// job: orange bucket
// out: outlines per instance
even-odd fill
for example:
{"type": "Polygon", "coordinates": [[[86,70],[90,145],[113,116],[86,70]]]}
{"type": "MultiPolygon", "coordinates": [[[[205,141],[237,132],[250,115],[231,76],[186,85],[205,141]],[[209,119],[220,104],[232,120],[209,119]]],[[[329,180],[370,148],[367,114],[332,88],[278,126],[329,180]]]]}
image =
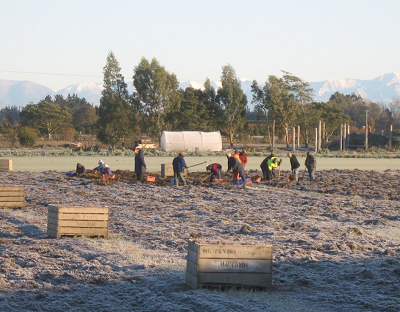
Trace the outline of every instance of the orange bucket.
{"type": "Polygon", "coordinates": [[[114,179],[115,179],[115,174],[111,175],[103,174],[102,177],[103,180],[114,179]]]}
{"type": "Polygon", "coordinates": [[[156,178],[157,177],[151,176],[147,176],[146,179],[147,182],[155,182],[156,178]]]}

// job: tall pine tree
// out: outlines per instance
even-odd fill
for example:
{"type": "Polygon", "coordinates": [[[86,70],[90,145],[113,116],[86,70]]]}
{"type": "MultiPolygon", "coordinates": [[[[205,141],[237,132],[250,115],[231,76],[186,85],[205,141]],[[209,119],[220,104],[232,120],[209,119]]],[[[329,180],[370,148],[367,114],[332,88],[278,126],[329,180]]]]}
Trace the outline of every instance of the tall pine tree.
{"type": "Polygon", "coordinates": [[[108,144],[112,147],[119,145],[123,146],[134,141],[138,135],[137,131],[138,123],[134,109],[134,107],[130,101],[129,94],[127,90],[127,85],[124,81],[119,64],[112,51],[110,51],[107,57],[107,63],[103,69],[104,77],[104,87],[100,101],[98,126],[99,130],[97,137],[102,142],[108,144]]]}

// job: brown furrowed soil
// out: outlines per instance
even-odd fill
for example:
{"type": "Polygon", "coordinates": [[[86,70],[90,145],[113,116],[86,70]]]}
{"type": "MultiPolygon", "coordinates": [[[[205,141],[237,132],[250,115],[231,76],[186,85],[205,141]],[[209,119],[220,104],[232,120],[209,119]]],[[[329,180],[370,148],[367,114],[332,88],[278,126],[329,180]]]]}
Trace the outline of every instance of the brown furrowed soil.
{"type": "Polygon", "coordinates": [[[255,183],[259,171],[248,172],[254,183],[246,186],[234,185],[227,175],[224,182],[210,183],[206,172],[190,173],[187,186],[171,186],[170,179],[163,179],[155,171],[156,182],[136,183],[132,172],[116,170],[116,181],[101,181],[93,173],[81,178],[69,178],[63,173],[54,171],[38,172],[1,172],[0,185],[24,185],[26,190],[26,207],[21,209],[0,208],[0,311],[255,311],[400,311],[400,219],[399,188],[400,171],[387,171],[333,170],[317,171],[315,182],[309,182],[303,171],[299,183],[286,181],[290,172],[284,171],[274,181],[255,183]],[[273,245],[273,290],[267,292],[256,289],[208,289],[192,290],[184,284],[188,240],[219,244],[273,245]],[[49,204],[61,206],[110,207],[109,238],[66,237],[53,239],[47,237],[47,208],[49,204]]]}

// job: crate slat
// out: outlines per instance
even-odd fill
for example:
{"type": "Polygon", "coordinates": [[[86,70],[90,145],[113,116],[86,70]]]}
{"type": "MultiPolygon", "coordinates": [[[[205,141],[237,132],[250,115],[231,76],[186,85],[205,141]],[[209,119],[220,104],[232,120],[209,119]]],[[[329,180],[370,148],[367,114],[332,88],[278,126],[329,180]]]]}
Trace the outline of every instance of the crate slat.
{"type": "Polygon", "coordinates": [[[21,196],[11,196],[7,197],[3,196],[0,196],[0,202],[20,202],[22,198],[21,196]]]}
{"type": "Polygon", "coordinates": [[[99,214],[93,214],[75,213],[77,214],[65,213],[59,214],[55,211],[51,211],[48,213],[48,217],[60,220],[81,220],[100,221],[104,221],[102,220],[108,221],[109,219],[109,215],[105,213],[99,214]]]}
{"type": "Polygon", "coordinates": [[[48,205],[48,211],[55,211],[60,213],[71,214],[79,213],[88,214],[97,214],[95,213],[101,214],[108,213],[108,208],[90,207],[60,207],[52,205],[48,205]]]}
{"type": "Polygon", "coordinates": [[[193,262],[189,260],[187,262],[186,271],[195,276],[197,276],[198,268],[197,263],[193,262]]]}
{"type": "Polygon", "coordinates": [[[49,219],[47,224],[52,224],[56,225],[60,227],[94,227],[103,228],[108,226],[108,221],[95,221],[75,220],[65,220],[53,219],[49,219]]]}
{"type": "Polygon", "coordinates": [[[108,234],[108,229],[104,228],[87,228],[67,227],[57,227],[57,231],[58,235],[73,236],[107,236],[108,234]]]}
{"type": "Polygon", "coordinates": [[[17,202],[0,202],[0,207],[9,208],[25,208],[25,202],[19,201],[15,201],[17,202]]]}
{"type": "Polygon", "coordinates": [[[200,244],[199,247],[199,258],[224,259],[268,259],[272,260],[272,246],[257,246],[235,245],[229,245],[225,246],[217,245],[204,245],[200,244]]]}
{"type": "Polygon", "coordinates": [[[263,260],[241,259],[199,259],[197,266],[200,272],[212,272],[221,273],[225,272],[240,273],[248,272],[250,273],[254,272],[259,273],[272,273],[272,262],[269,260],[263,260]]]}
{"type": "Polygon", "coordinates": [[[271,288],[272,282],[272,274],[253,274],[233,273],[229,274],[221,273],[198,273],[198,285],[210,285],[208,286],[216,285],[227,285],[246,286],[250,287],[271,288]]]}
{"type": "Polygon", "coordinates": [[[24,190],[24,186],[8,185],[2,185],[4,186],[0,186],[0,191],[20,191],[22,187],[24,190]]]}
{"type": "Polygon", "coordinates": [[[199,285],[198,284],[198,280],[197,275],[194,275],[187,271],[186,274],[186,284],[193,289],[197,289],[199,285]]]}
{"type": "Polygon", "coordinates": [[[14,191],[2,191],[0,188],[0,198],[7,197],[18,197],[25,196],[25,190],[23,189],[18,190],[14,191]]]}

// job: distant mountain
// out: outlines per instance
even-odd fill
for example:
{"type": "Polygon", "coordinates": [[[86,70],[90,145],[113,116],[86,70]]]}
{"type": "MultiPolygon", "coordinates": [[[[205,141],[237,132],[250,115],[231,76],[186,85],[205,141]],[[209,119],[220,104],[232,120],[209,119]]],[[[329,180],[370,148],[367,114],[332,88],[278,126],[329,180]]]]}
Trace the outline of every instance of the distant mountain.
{"type": "Polygon", "coordinates": [[[0,80],[0,108],[8,106],[19,106],[23,107],[31,102],[36,103],[43,99],[48,95],[54,96],[52,95],[56,94],[49,88],[35,83],[30,81],[0,80]]]}
{"type": "Polygon", "coordinates": [[[68,94],[73,95],[71,94],[76,94],[77,96],[81,98],[85,98],[87,102],[91,103],[97,106],[100,102],[101,93],[103,89],[103,83],[84,82],[86,83],[82,83],[75,85],[71,85],[63,89],[59,90],[56,94],[61,94],[64,98],[68,97],[68,94]]]}
{"type": "Polygon", "coordinates": [[[374,102],[378,102],[386,104],[395,97],[400,97],[400,73],[389,73],[371,80],[348,79],[344,80],[332,79],[326,81],[311,83],[309,84],[315,91],[314,100],[325,102],[329,100],[330,96],[336,92],[342,93],[346,95],[354,93],[361,95],[363,99],[368,99],[374,102]]]}
{"type": "MultiPolygon", "coordinates": [[[[344,93],[345,95],[354,93],[359,94],[364,98],[372,101],[386,104],[395,97],[400,97],[400,74],[396,73],[389,73],[371,80],[347,79],[344,80],[334,79],[318,82],[311,82],[310,85],[315,91],[314,100],[325,102],[329,100],[330,96],[336,92],[344,93]]],[[[66,97],[70,94],[75,94],[82,98],[95,105],[99,105],[103,84],[99,83],[87,82],[69,86],[56,92],[44,86],[28,81],[22,81],[0,80],[0,108],[12,105],[23,107],[30,102],[36,103],[43,99],[48,95],[60,94],[66,97]]],[[[251,102],[252,97],[251,88],[252,82],[251,80],[239,78],[241,82],[242,88],[248,99],[250,109],[254,108],[251,102]]],[[[199,89],[203,89],[204,82],[195,81],[180,82],[180,88],[184,89],[190,85],[194,88],[199,89]]],[[[221,81],[211,81],[211,85],[217,90],[221,85],[221,81]]],[[[127,82],[129,92],[132,93],[134,89],[131,81],[127,82]]]]}

